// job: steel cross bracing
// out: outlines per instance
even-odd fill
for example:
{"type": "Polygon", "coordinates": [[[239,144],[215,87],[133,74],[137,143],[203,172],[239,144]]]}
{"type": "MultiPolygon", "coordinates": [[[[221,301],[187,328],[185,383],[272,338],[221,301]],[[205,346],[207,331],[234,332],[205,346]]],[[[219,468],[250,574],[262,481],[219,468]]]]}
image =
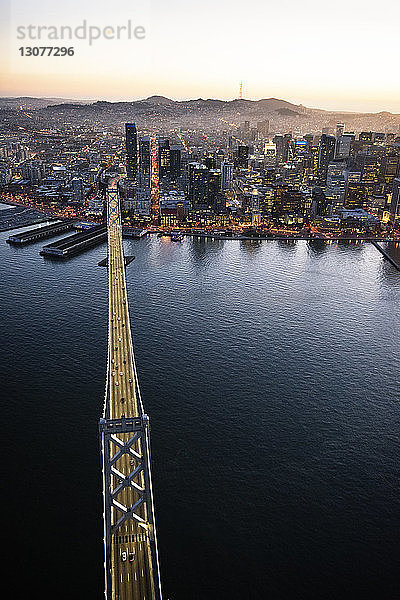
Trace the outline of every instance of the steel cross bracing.
{"type": "Polygon", "coordinates": [[[117,179],[112,179],[107,190],[109,305],[109,327],[107,375],[104,411],[99,427],[101,443],[103,479],[105,573],[105,600],[161,600],[161,593],[150,463],[149,420],[143,409],[134,358],[127,300],[119,198],[117,179]]]}

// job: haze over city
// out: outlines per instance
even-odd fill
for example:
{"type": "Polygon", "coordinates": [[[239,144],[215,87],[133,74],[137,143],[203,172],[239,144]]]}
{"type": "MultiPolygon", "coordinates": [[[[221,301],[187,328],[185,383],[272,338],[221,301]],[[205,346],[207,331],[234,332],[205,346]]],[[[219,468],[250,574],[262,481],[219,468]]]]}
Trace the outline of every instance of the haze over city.
{"type": "Polygon", "coordinates": [[[73,0],[66,7],[42,0],[33,4],[25,0],[16,0],[3,5],[1,69],[2,75],[1,95],[6,96],[46,96],[85,99],[132,100],[158,93],[175,99],[202,98],[234,99],[239,96],[239,83],[243,80],[243,97],[255,99],[276,97],[307,106],[331,110],[375,112],[385,111],[400,112],[400,79],[398,75],[398,24],[400,20],[399,3],[395,0],[338,1],[330,5],[313,0],[300,3],[293,0],[275,1],[252,0],[245,2],[223,0],[217,3],[206,0],[197,6],[181,0],[149,0],[142,2],[123,0],[117,5],[101,0],[95,4],[73,0]],[[98,39],[91,45],[85,40],[66,41],[66,45],[75,47],[74,56],[28,58],[18,55],[22,42],[17,36],[17,28],[28,24],[75,28],[85,22],[98,28],[124,26],[129,19],[133,26],[143,27],[145,33],[142,39],[98,39]]]}

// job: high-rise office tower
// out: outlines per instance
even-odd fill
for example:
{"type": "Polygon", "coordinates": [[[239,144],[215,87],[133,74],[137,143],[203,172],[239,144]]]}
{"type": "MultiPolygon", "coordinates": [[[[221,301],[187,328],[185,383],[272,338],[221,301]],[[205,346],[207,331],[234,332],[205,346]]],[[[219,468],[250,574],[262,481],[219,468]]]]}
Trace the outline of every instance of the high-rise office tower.
{"type": "Polygon", "coordinates": [[[371,146],[368,151],[360,152],[358,154],[356,163],[359,169],[362,173],[362,180],[364,183],[377,184],[383,180],[384,166],[384,153],[381,148],[371,146]],[[374,149],[380,151],[378,152],[374,151],[374,149]]]}
{"type": "Polygon", "coordinates": [[[231,190],[233,182],[233,168],[234,168],[233,164],[229,162],[223,161],[221,164],[221,190],[225,191],[226,190],[231,190]]]}
{"type": "Polygon", "coordinates": [[[218,207],[218,202],[221,196],[220,189],[221,191],[221,171],[217,169],[210,169],[208,175],[208,179],[207,200],[208,208],[215,212],[219,212],[218,207]]]}
{"type": "Polygon", "coordinates": [[[247,169],[248,167],[249,147],[244,145],[239,145],[238,148],[237,153],[238,167],[241,168],[247,169]]]}
{"type": "Polygon", "coordinates": [[[166,177],[170,177],[170,144],[169,139],[159,140],[159,178],[166,177]]]}
{"type": "Polygon", "coordinates": [[[71,181],[71,185],[73,194],[73,201],[75,202],[79,202],[79,203],[83,201],[83,184],[82,179],[78,177],[74,177],[71,181]]]}
{"type": "Polygon", "coordinates": [[[334,158],[336,142],[336,138],[322,133],[319,146],[318,169],[318,175],[319,181],[321,185],[325,185],[326,183],[328,167],[329,164],[334,158]]]}
{"type": "Polygon", "coordinates": [[[336,137],[337,139],[343,135],[344,133],[345,124],[343,123],[337,123],[336,130],[336,137]]]}
{"type": "Polygon", "coordinates": [[[193,162],[188,164],[188,194],[192,210],[204,209],[207,208],[208,182],[208,170],[206,166],[200,163],[193,162]]]}
{"type": "Polygon", "coordinates": [[[276,156],[277,164],[283,163],[288,160],[289,146],[291,138],[291,134],[285,134],[283,137],[281,134],[277,134],[273,139],[276,147],[276,156]]]}
{"type": "Polygon", "coordinates": [[[392,189],[394,179],[398,173],[400,168],[400,155],[396,151],[389,149],[386,153],[384,160],[384,173],[385,185],[388,192],[392,189]]]}
{"type": "Polygon", "coordinates": [[[355,136],[346,134],[337,137],[335,150],[335,158],[340,160],[346,158],[350,157],[351,147],[354,137],[355,136]]]}
{"type": "Polygon", "coordinates": [[[206,211],[211,210],[218,212],[222,207],[221,202],[225,196],[221,192],[221,171],[216,169],[208,169],[205,165],[198,163],[189,163],[188,168],[188,177],[189,181],[188,190],[192,210],[206,211]]]}
{"type": "Polygon", "coordinates": [[[340,208],[343,208],[346,188],[346,180],[344,172],[346,167],[346,163],[342,161],[335,161],[328,164],[327,179],[326,194],[331,203],[333,212],[340,208]]]}
{"type": "Polygon", "coordinates": [[[266,168],[271,167],[275,167],[277,160],[277,148],[275,143],[273,142],[266,142],[264,145],[264,165],[266,168]]]}
{"type": "Polygon", "coordinates": [[[173,181],[180,177],[181,173],[181,147],[176,145],[170,147],[170,176],[173,181]]]}
{"type": "Polygon", "coordinates": [[[135,180],[137,175],[137,160],[138,156],[137,151],[137,131],[135,123],[126,123],[125,126],[126,152],[126,165],[127,177],[131,180],[135,180]]]}
{"type": "Polygon", "coordinates": [[[146,136],[147,137],[139,137],[139,174],[140,184],[146,187],[150,187],[151,171],[151,146],[150,137],[146,136]]]}
{"type": "Polygon", "coordinates": [[[367,132],[361,132],[359,135],[359,141],[361,145],[365,148],[366,148],[374,143],[373,142],[374,133],[371,131],[367,132]]]}
{"type": "Polygon", "coordinates": [[[390,208],[391,219],[392,223],[400,222],[400,178],[394,179],[392,196],[390,208]]]}
{"type": "Polygon", "coordinates": [[[374,144],[383,146],[385,143],[386,134],[382,132],[375,132],[374,135],[374,144]]]}
{"type": "Polygon", "coordinates": [[[305,158],[308,154],[307,140],[303,139],[296,139],[294,140],[293,141],[293,150],[294,158],[297,159],[305,158]]]}
{"type": "Polygon", "coordinates": [[[314,136],[313,134],[306,134],[303,136],[306,141],[307,145],[307,149],[310,153],[313,144],[314,136]]]}
{"type": "Polygon", "coordinates": [[[205,162],[204,163],[208,169],[212,169],[216,168],[216,157],[214,152],[210,151],[208,151],[205,155],[203,161],[205,162]]]}

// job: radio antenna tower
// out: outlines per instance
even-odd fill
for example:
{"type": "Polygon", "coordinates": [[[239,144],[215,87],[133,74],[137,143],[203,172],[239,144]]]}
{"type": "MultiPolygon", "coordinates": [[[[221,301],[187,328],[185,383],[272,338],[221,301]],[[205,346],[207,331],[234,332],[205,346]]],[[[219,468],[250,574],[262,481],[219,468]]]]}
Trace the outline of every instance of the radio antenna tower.
{"type": "Polygon", "coordinates": [[[241,80],[239,90],[239,99],[242,100],[243,98],[243,83],[241,80]]]}

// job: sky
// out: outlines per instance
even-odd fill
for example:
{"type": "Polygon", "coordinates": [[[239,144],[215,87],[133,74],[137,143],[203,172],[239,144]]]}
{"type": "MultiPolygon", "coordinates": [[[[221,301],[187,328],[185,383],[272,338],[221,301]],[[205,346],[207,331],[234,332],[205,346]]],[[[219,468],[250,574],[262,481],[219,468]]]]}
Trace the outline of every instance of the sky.
{"type": "Polygon", "coordinates": [[[333,110],[376,112],[384,110],[400,113],[400,2],[396,0],[337,0],[328,3],[323,0],[149,0],[71,0],[61,3],[50,0],[1,0],[0,51],[0,96],[37,96],[85,99],[132,100],[157,94],[176,99],[203,98],[233,99],[238,97],[240,81],[243,81],[243,97],[253,99],[276,97],[307,106],[333,110]],[[21,56],[21,49],[29,46],[62,46],[74,48],[74,56],[21,56]],[[62,27],[78,28],[83,39],[59,39],[62,27]],[[129,20],[142,39],[127,39],[127,30],[120,29],[120,39],[115,39],[118,26],[126,26],[129,20]],[[89,27],[99,27],[101,38],[88,42],[89,27]],[[28,25],[34,26],[33,39],[28,38],[28,25]],[[42,26],[41,39],[37,40],[37,29],[42,26]],[[86,31],[81,27],[86,21],[86,31]]]}

